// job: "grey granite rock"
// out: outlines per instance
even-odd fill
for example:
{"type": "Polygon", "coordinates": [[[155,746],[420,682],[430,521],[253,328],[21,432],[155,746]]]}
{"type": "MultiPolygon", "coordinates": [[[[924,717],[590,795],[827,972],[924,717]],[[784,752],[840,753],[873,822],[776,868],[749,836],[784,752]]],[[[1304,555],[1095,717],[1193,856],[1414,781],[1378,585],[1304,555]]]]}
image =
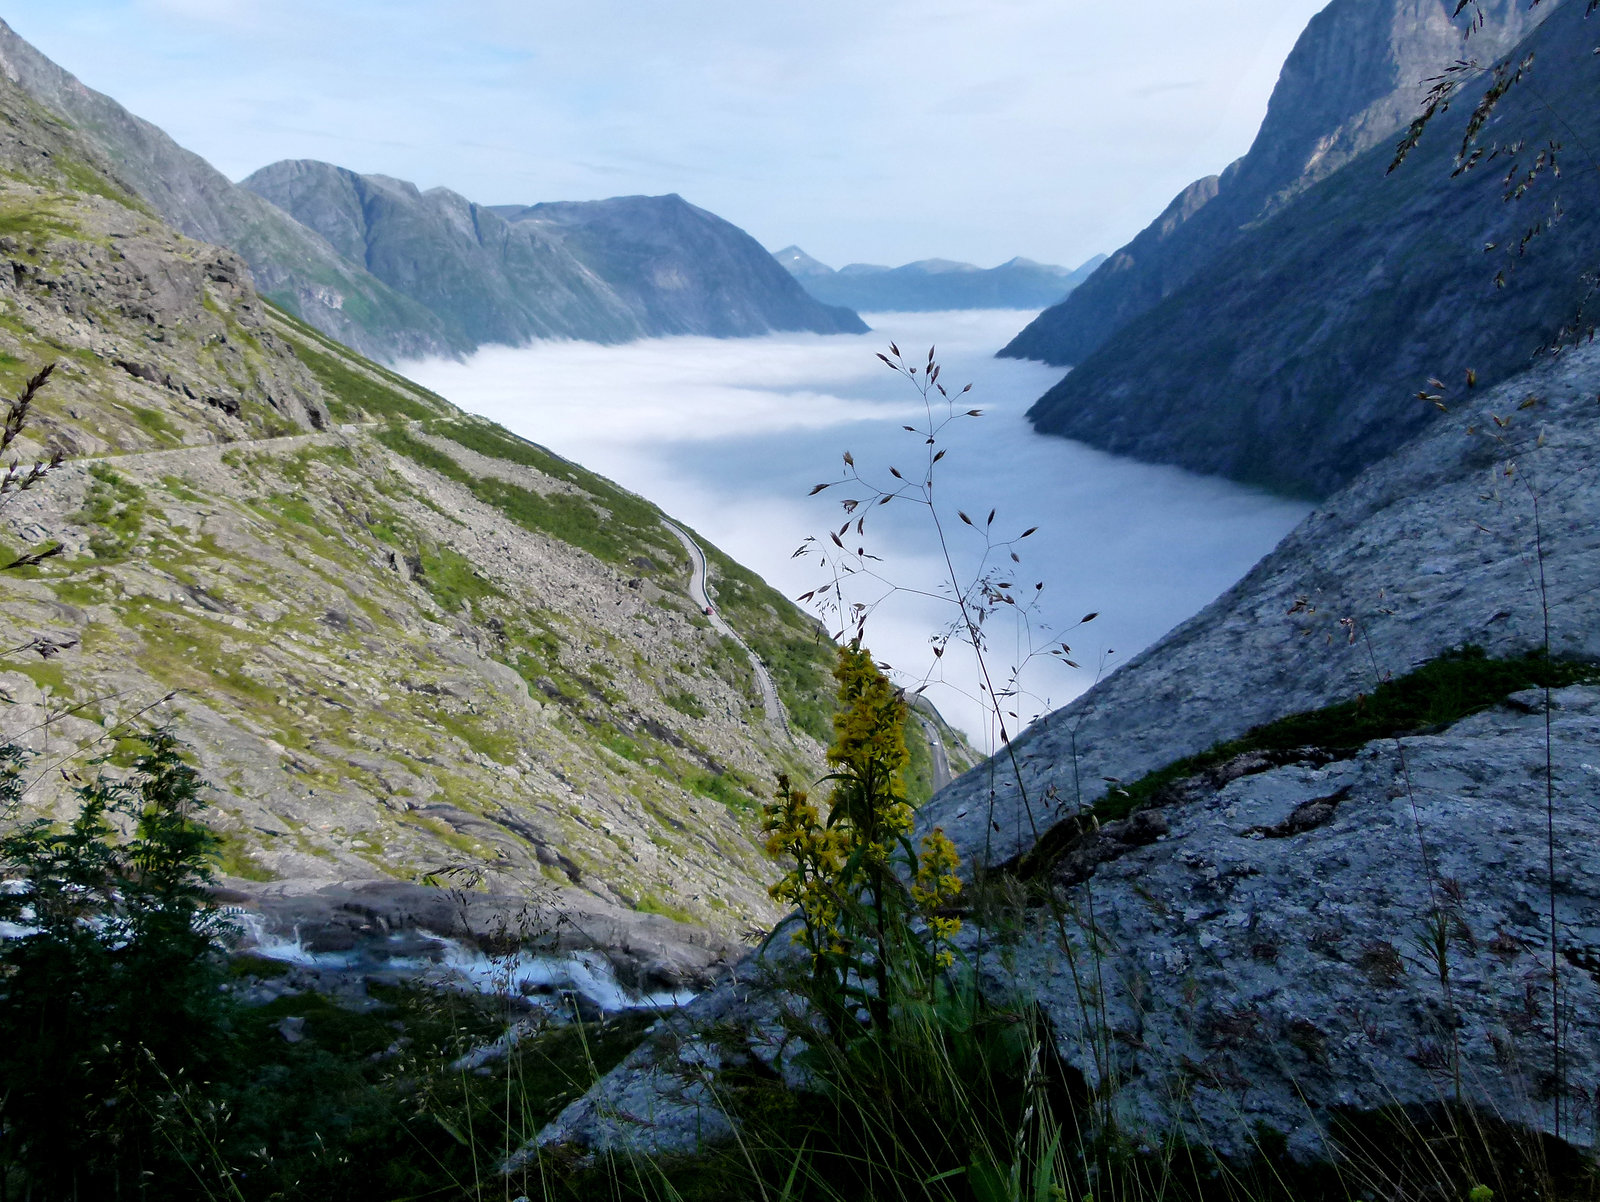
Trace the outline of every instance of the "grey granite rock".
{"type": "MultiPolygon", "coordinates": [[[[1555,1130],[1543,697],[1536,693],[1432,735],[1370,745],[1353,759],[1318,767],[1291,765],[1242,777],[1211,795],[1164,811],[1169,833],[1097,869],[1090,881],[1062,891],[1064,924],[1039,911],[1014,946],[985,960],[990,987],[1039,1000],[1064,1059],[1096,1086],[1108,1086],[1121,1121],[1134,1131],[1181,1129],[1232,1156],[1248,1152],[1258,1123],[1290,1137],[1291,1151],[1310,1158],[1329,1152],[1327,1121],[1336,1110],[1425,1105],[1459,1099],[1522,1126],[1555,1130]],[[1430,925],[1442,918],[1449,938],[1440,957],[1430,925]],[[1073,964],[1088,986],[1071,989],[1073,964]],[[1086,936],[1091,913],[1099,954],[1086,936]]],[[[1555,694],[1552,733],[1556,919],[1559,925],[1564,1137],[1582,1147],[1594,1136],[1594,1111],[1586,1100],[1600,1069],[1600,830],[1600,688],[1574,687],[1555,694]]]]}
{"type": "Polygon", "coordinates": [[[1473,643],[1495,654],[1524,652],[1540,646],[1547,600],[1554,654],[1600,658],[1600,434],[1595,419],[1600,386],[1600,347],[1590,345],[1492,390],[1463,397],[1460,407],[1314,511],[1232,589],[1079,699],[1034,725],[1012,748],[1020,773],[1012,775],[1009,752],[963,776],[923,810],[924,822],[941,824],[964,851],[1002,864],[1027,850],[1044,830],[1106,792],[1108,778],[1125,782],[1283,716],[1354,698],[1452,648],[1473,643]],[[1533,494],[1539,497],[1547,591],[1542,599],[1538,586],[1533,494]]]}

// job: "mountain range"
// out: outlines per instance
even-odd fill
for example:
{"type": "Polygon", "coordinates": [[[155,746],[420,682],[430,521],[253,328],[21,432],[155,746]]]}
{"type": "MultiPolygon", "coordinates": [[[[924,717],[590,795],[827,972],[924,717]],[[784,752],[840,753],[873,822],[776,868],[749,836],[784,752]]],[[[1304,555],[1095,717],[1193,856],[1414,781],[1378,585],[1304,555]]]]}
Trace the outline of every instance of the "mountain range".
{"type": "Polygon", "coordinates": [[[809,298],[742,230],[675,197],[619,199],[511,220],[440,188],[423,193],[407,184],[310,163],[274,164],[238,186],[160,130],[79,81],[0,23],[0,71],[45,109],[67,122],[114,167],[120,185],[174,228],[190,237],[234,250],[244,259],[261,294],[307,323],[362,353],[386,360],[465,353],[486,342],[565,337],[607,342],[678,333],[736,336],[779,330],[859,332],[866,328],[854,314],[831,309],[809,298]],[[618,239],[616,246],[599,247],[596,230],[618,239]]]}
{"type": "Polygon", "coordinates": [[[1000,353],[1074,367],[1029,413],[1037,428],[1122,453],[1307,495],[1325,495],[1426,425],[1436,409],[1416,396],[1439,394],[1429,381],[1489,384],[1527,366],[1546,338],[1579,314],[1590,287],[1583,276],[1600,249],[1592,158],[1600,69],[1582,5],[1485,4],[1484,22],[1465,44],[1443,0],[1337,0],[1314,19],[1289,58],[1254,147],[1221,177],[1196,183],[1062,304],[1045,312],[1000,353]],[[1487,70],[1466,70],[1467,95],[1440,117],[1402,168],[1388,171],[1407,118],[1417,112],[1426,77],[1467,55],[1485,58],[1508,51],[1513,64],[1532,54],[1538,85],[1509,91],[1485,134],[1494,161],[1455,174],[1455,158],[1487,70]],[[1550,170],[1516,188],[1543,148],[1563,144],[1564,177],[1550,170]],[[1564,216],[1548,238],[1521,236],[1557,212],[1564,216]]]}
{"type": "Polygon", "coordinates": [[[828,304],[866,312],[959,310],[963,309],[1037,309],[1060,302],[1102,263],[1106,256],[1098,255],[1076,269],[1043,264],[1019,257],[987,270],[965,262],[936,259],[924,260],[893,268],[852,262],[836,271],[794,245],[773,253],[778,262],[792,274],[812,296],[828,304]]]}
{"type": "Polygon", "coordinates": [[[393,289],[430,310],[455,344],[519,344],[533,338],[577,337],[606,343],[679,333],[735,338],[781,330],[864,333],[866,326],[850,311],[823,306],[802,291],[745,232],[676,196],[630,197],[582,203],[485,207],[441,187],[423,192],[412,184],[382,176],[362,175],[325,163],[291,160],[270,165],[247,177],[240,186],[272,203],[393,289]]]}
{"type": "MultiPolygon", "coordinates": [[[[395,924],[439,908],[428,875],[464,873],[511,907],[546,897],[579,942],[704,966],[749,927],[774,918],[753,797],[778,772],[820,776],[829,729],[832,647],[819,626],[763,582],[637,496],[424,390],[276,305],[256,288],[244,255],[174,229],[168,211],[230,231],[259,218],[268,260],[288,245],[341,272],[347,250],[209,168],[11,40],[0,98],[0,390],[15,397],[43,364],[55,371],[6,440],[8,457],[65,457],[45,482],[0,499],[0,633],[0,730],[46,765],[66,747],[123,756],[130,736],[151,721],[171,727],[214,788],[208,820],[224,843],[219,871],[231,901],[269,909],[290,928],[334,913],[331,940],[372,929],[372,905],[392,906],[395,924]],[[697,543],[717,620],[706,617],[686,537],[697,543]],[[14,561],[56,546],[34,566],[14,561]]],[[[597,238],[626,262],[671,263],[674,255],[743,254],[798,295],[798,287],[762,250],[709,215],[672,199],[475,214],[508,247],[545,247],[598,262],[597,238]]],[[[605,292],[636,334],[652,322],[705,322],[706,332],[748,332],[761,317],[689,267],[677,285],[683,304],[657,303],[651,283],[605,292]]],[[[449,323],[363,269],[330,283],[403,321],[395,351],[465,345],[449,323]]],[[[449,196],[395,188],[430,223],[463,212],[449,196]]],[[[52,813],[68,786],[48,771],[29,790],[29,813],[52,813]]],[[[393,252],[381,214],[354,234],[393,252]]],[[[941,726],[937,736],[960,764],[961,737],[941,726]]],[[[447,313],[454,293],[417,290],[447,313]]],[[[363,255],[413,288],[389,257],[363,255]]],[[[925,749],[924,725],[907,720],[908,738],[925,749]]],[[[345,291],[333,315],[363,308],[345,291]]]]}
{"type": "MultiPolygon", "coordinates": [[[[1405,1141],[1428,1145],[1422,1174],[1380,1196],[1483,1196],[1474,1155],[1489,1138],[1583,1166],[1600,1057],[1600,818],[1593,785],[1600,734],[1600,353],[1571,322],[1597,260],[1598,23],[1580,0],[1524,10],[1486,0],[1479,42],[1526,66],[1485,125],[1488,164],[1456,171],[1468,119],[1496,78],[1480,73],[1398,172],[1386,172],[1421,71],[1462,50],[1441,0],[1333,0],[1295,48],[1256,149],[1224,177],[1197,185],[1028,337],[1073,328],[1050,354],[1077,367],[1034,411],[1040,425],[1136,453],[1329,497],[1274,551],[1206,609],[928,800],[913,832],[946,836],[971,892],[939,913],[959,976],[845,1050],[875,1076],[916,1037],[913,1086],[935,1060],[967,1075],[1012,1062],[1023,1124],[940,1178],[999,1195],[1025,1178],[1019,1131],[1044,1135],[1027,1184],[1065,1192],[1042,1166],[1109,1147],[1138,1174],[1170,1170],[1153,1149],[1175,1147],[1218,1180],[1235,1165],[1323,1176],[1338,1196],[1373,1196],[1342,1139],[1371,1121],[1380,1168],[1405,1141]],[[1567,325],[1564,354],[1534,358],[1567,325]]],[[[46,362],[56,370],[2,437],[17,461],[63,452],[43,480],[0,487],[0,732],[30,753],[27,813],[62,817],[76,755],[114,774],[130,766],[149,722],[173,728],[209,782],[226,898],[273,915],[317,950],[404,945],[410,927],[521,949],[513,915],[560,918],[544,949],[603,948],[651,987],[710,986],[584,1090],[530,1145],[542,1171],[633,1151],[691,1154],[780,1091],[814,1085],[822,1048],[788,983],[815,973],[804,946],[777,936],[728,969],[747,931],[779,929],[754,799],[775,773],[824,780],[833,721],[826,632],[760,580],[636,495],[429,392],[291,313],[292,308],[393,355],[469,349],[481,319],[520,339],[583,307],[584,321],[752,332],[767,315],[696,271],[721,253],[749,281],[792,277],[676,198],[494,208],[319,164],[279,164],[253,181],[304,217],[221,177],[6,35],[0,44],[0,389],[17,396],[46,362]],[[445,883],[462,885],[460,909],[501,918],[460,932],[445,883]],[[239,251],[188,236],[184,221],[237,239],[239,251]],[[495,314],[473,308],[472,280],[494,290],[495,314]],[[548,268],[549,303],[518,275],[548,268]],[[771,667],[772,701],[747,652],[771,667]]],[[[273,1047],[307,1036],[310,976],[294,975],[273,1047]]],[[[521,1039],[520,1024],[453,1063],[462,1079],[521,1039]]],[[[890,996],[856,982],[845,995],[864,1017],[890,996]]],[[[818,1123],[779,1170],[796,1182],[818,1123]]]]}

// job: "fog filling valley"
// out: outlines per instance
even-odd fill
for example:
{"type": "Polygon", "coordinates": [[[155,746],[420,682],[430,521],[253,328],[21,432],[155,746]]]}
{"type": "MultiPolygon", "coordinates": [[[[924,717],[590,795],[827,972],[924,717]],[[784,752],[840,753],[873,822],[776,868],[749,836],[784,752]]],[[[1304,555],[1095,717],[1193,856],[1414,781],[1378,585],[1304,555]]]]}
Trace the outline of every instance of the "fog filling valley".
{"type": "MultiPolygon", "coordinates": [[[[403,364],[400,370],[445,397],[640,493],[793,598],[831,580],[815,558],[792,555],[808,536],[822,542],[846,520],[839,502],[868,495],[842,485],[809,497],[814,484],[841,479],[847,450],[866,479],[892,486],[891,466],[919,482],[928,463],[923,438],[902,428],[926,424],[927,414],[916,392],[875,357],[893,342],[918,366],[934,345],[948,392],[972,383],[959,409],[980,408],[982,417],[955,421],[942,434],[934,489],[958,572],[968,579],[986,550],[980,529],[993,508],[996,540],[1037,525],[1038,532],[1016,545],[1020,566],[1001,550],[993,561],[1020,598],[1040,598],[1026,629],[997,615],[987,627],[989,672],[997,683],[1024,662],[1021,696],[1002,705],[1023,723],[1068,701],[1224,591],[1306,514],[1310,507],[1217,479],[1127,460],[1031,430],[1024,413],[1063,373],[1042,364],[992,358],[1033,313],[980,312],[865,314],[873,332],[858,336],[782,334],[753,339],[665,338],[614,346],[565,341],[482,349],[463,362],[439,359],[403,364]],[[1069,643],[1076,670],[1043,653],[1069,643]],[[977,528],[960,523],[957,509],[974,516],[977,528]]],[[[876,572],[900,589],[872,609],[865,642],[908,686],[930,681],[926,695],[985,752],[996,746],[995,726],[971,655],[952,650],[936,661],[929,640],[956,617],[936,532],[925,507],[897,502],[868,512],[865,537],[849,540],[882,559],[876,572]]],[[[877,602],[888,586],[858,576],[845,599],[877,602]]]]}

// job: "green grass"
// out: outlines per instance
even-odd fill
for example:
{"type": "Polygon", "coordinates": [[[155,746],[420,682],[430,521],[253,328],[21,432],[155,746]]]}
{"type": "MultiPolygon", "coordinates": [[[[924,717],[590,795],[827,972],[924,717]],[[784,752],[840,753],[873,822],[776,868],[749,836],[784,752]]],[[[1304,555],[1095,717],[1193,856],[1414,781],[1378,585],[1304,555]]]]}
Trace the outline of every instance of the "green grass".
{"type": "Polygon", "coordinates": [[[683,786],[699,796],[719,803],[741,817],[752,820],[760,816],[762,802],[756,795],[754,783],[742,774],[732,769],[720,773],[704,770],[693,772],[682,779],[683,786]]]}
{"type": "Polygon", "coordinates": [[[419,420],[436,416],[431,408],[349,367],[334,357],[302,344],[296,347],[297,354],[323,386],[331,415],[338,421],[356,420],[363,413],[372,418],[399,418],[419,420]]]}
{"type": "Polygon", "coordinates": [[[700,702],[694,695],[683,690],[676,690],[663,696],[663,700],[673,709],[689,717],[696,719],[703,719],[706,715],[706,710],[700,702]]]}
{"type": "Polygon", "coordinates": [[[331,340],[270,299],[267,303],[281,322],[280,331],[324,389],[330,415],[337,421],[354,421],[364,413],[370,418],[424,420],[455,410],[447,401],[331,340]],[[360,370],[350,366],[359,363],[360,370]]]}
{"type": "Polygon", "coordinates": [[[903,734],[908,753],[908,761],[902,773],[906,799],[914,806],[919,806],[931,798],[934,791],[935,775],[935,762],[924,728],[913,711],[908,711],[903,727],[903,734]]]}
{"type": "MultiPolygon", "coordinates": [[[[659,525],[660,513],[645,502],[601,481],[597,488],[601,495],[576,495],[562,491],[545,494],[495,478],[475,476],[446,453],[403,430],[391,427],[376,434],[379,441],[423,466],[467,487],[476,497],[527,530],[554,538],[614,565],[628,564],[640,554],[660,559],[667,534],[659,525]]],[[[439,423],[437,433],[468,446],[457,436],[461,428],[455,423],[439,423]]],[[[517,444],[529,450],[521,459],[537,459],[541,453],[530,444],[517,444]]],[[[498,448],[499,442],[479,443],[498,448]]]]}
{"type": "Polygon", "coordinates": [[[440,546],[434,549],[421,551],[420,557],[423,567],[420,581],[441,607],[450,612],[470,612],[473,604],[494,597],[504,597],[504,593],[480,573],[466,557],[447,547],[440,546]]]}
{"type": "Polygon", "coordinates": [[[143,532],[146,509],[143,489],[124,479],[106,464],[95,464],[89,470],[90,484],[81,510],[70,516],[69,521],[91,528],[89,545],[97,559],[120,560],[130,553],[143,532]]]}
{"type": "Polygon", "coordinates": [[[693,923],[697,918],[689,911],[667,904],[652,894],[646,893],[634,906],[635,911],[667,917],[681,923],[693,923]]]}
{"type": "Polygon", "coordinates": [[[217,867],[226,875],[258,882],[276,881],[277,875],[255,860],[246,842],[235,833],[218,833],[219,847],[217,867]]]}

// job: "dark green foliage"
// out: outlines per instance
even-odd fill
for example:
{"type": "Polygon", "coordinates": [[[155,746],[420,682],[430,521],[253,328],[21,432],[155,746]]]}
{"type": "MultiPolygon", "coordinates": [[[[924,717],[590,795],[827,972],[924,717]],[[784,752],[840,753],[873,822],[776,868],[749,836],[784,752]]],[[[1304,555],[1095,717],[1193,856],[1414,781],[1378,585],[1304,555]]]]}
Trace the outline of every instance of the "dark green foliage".
{"type": "Polygon", "coordinates": [[[562,1025],[521,1043],[507,1061],[494,1063],[486,1076],[452,1071],[448,1064],[471,1047],[497,1038],[507,1017],[503,1004],[485,997],[374,985],[368,990],[375,1004],[360,1011],[344,1009],[316,993],[292,996],[240,1013],[236,1080],[218,1100],[228,1120],[219,1130],[219,1147],[236,1189],[245,1199],[359,1200],[471,1196],[474,1181],[495,1181],[499,1163],[636,1044],[649,1016],[621,1016],[604,1023],[562,1025]],[[287,1017],[305,1018],[301,1042],[286,1043],[278,1026],[287,1017]]]}
{"type": "MultiPolygon", "coordinates": [[[[229,1020],[218,989],[224,976],[215,939],[224,929],[206,893],[216,838],[196,822],[202,785],[168,731],[151,735],[127,782],[98,778],[76,789],[79,813],[64,831],[46,819],[26,823],[0,838],[4,875],[25,885],[0,897],[0,918],[36,931],[0,944],[0,1119],[0,1172],[6,1180],[47,1197],[146,1195],[152,1179],[184,1172],[183,1164],[198,1152],[182,1117],[184,1094],[193,1083],[207,1080],[228,1054],[229,1020]]],[[[21,799],[23,756],[7,747],[1,788],[7,812],[21,799]]]]}
{"type": "MultiPolygon", "coordinates": [[[[25,823],[0,839],[5,878],[28,883],[22,891],[0,894],[0,919],[38,930],[0,946],[0,1197],[315,1200],[461,1196],[632,1047],[653,1015],[558,1027],[526,1041],[485,1076],[450,1070],[453,1058],[501,1033],[507,1016],[503,1003],[488,998],[373,985],[367,1007],[350,1011],[315,993],[296,993],[255,1009],[234,1005],[227,990],[282,973],[279,965],[248,959],[230,971],[217,943],[226,930],[206,893],[217,839],[196,822],[202,785],[169,732],[155,733],[125,783],[99,779],[78,789],[79,814],[64,831],[44,820],[25,823]],[[305,1020],[300,1042],[286,1042],[279,1027],[288,1016],[305,1020]]],[[[0,811],[13,815],[24,789],[24,753],[0,746],[0,811]]]]}

